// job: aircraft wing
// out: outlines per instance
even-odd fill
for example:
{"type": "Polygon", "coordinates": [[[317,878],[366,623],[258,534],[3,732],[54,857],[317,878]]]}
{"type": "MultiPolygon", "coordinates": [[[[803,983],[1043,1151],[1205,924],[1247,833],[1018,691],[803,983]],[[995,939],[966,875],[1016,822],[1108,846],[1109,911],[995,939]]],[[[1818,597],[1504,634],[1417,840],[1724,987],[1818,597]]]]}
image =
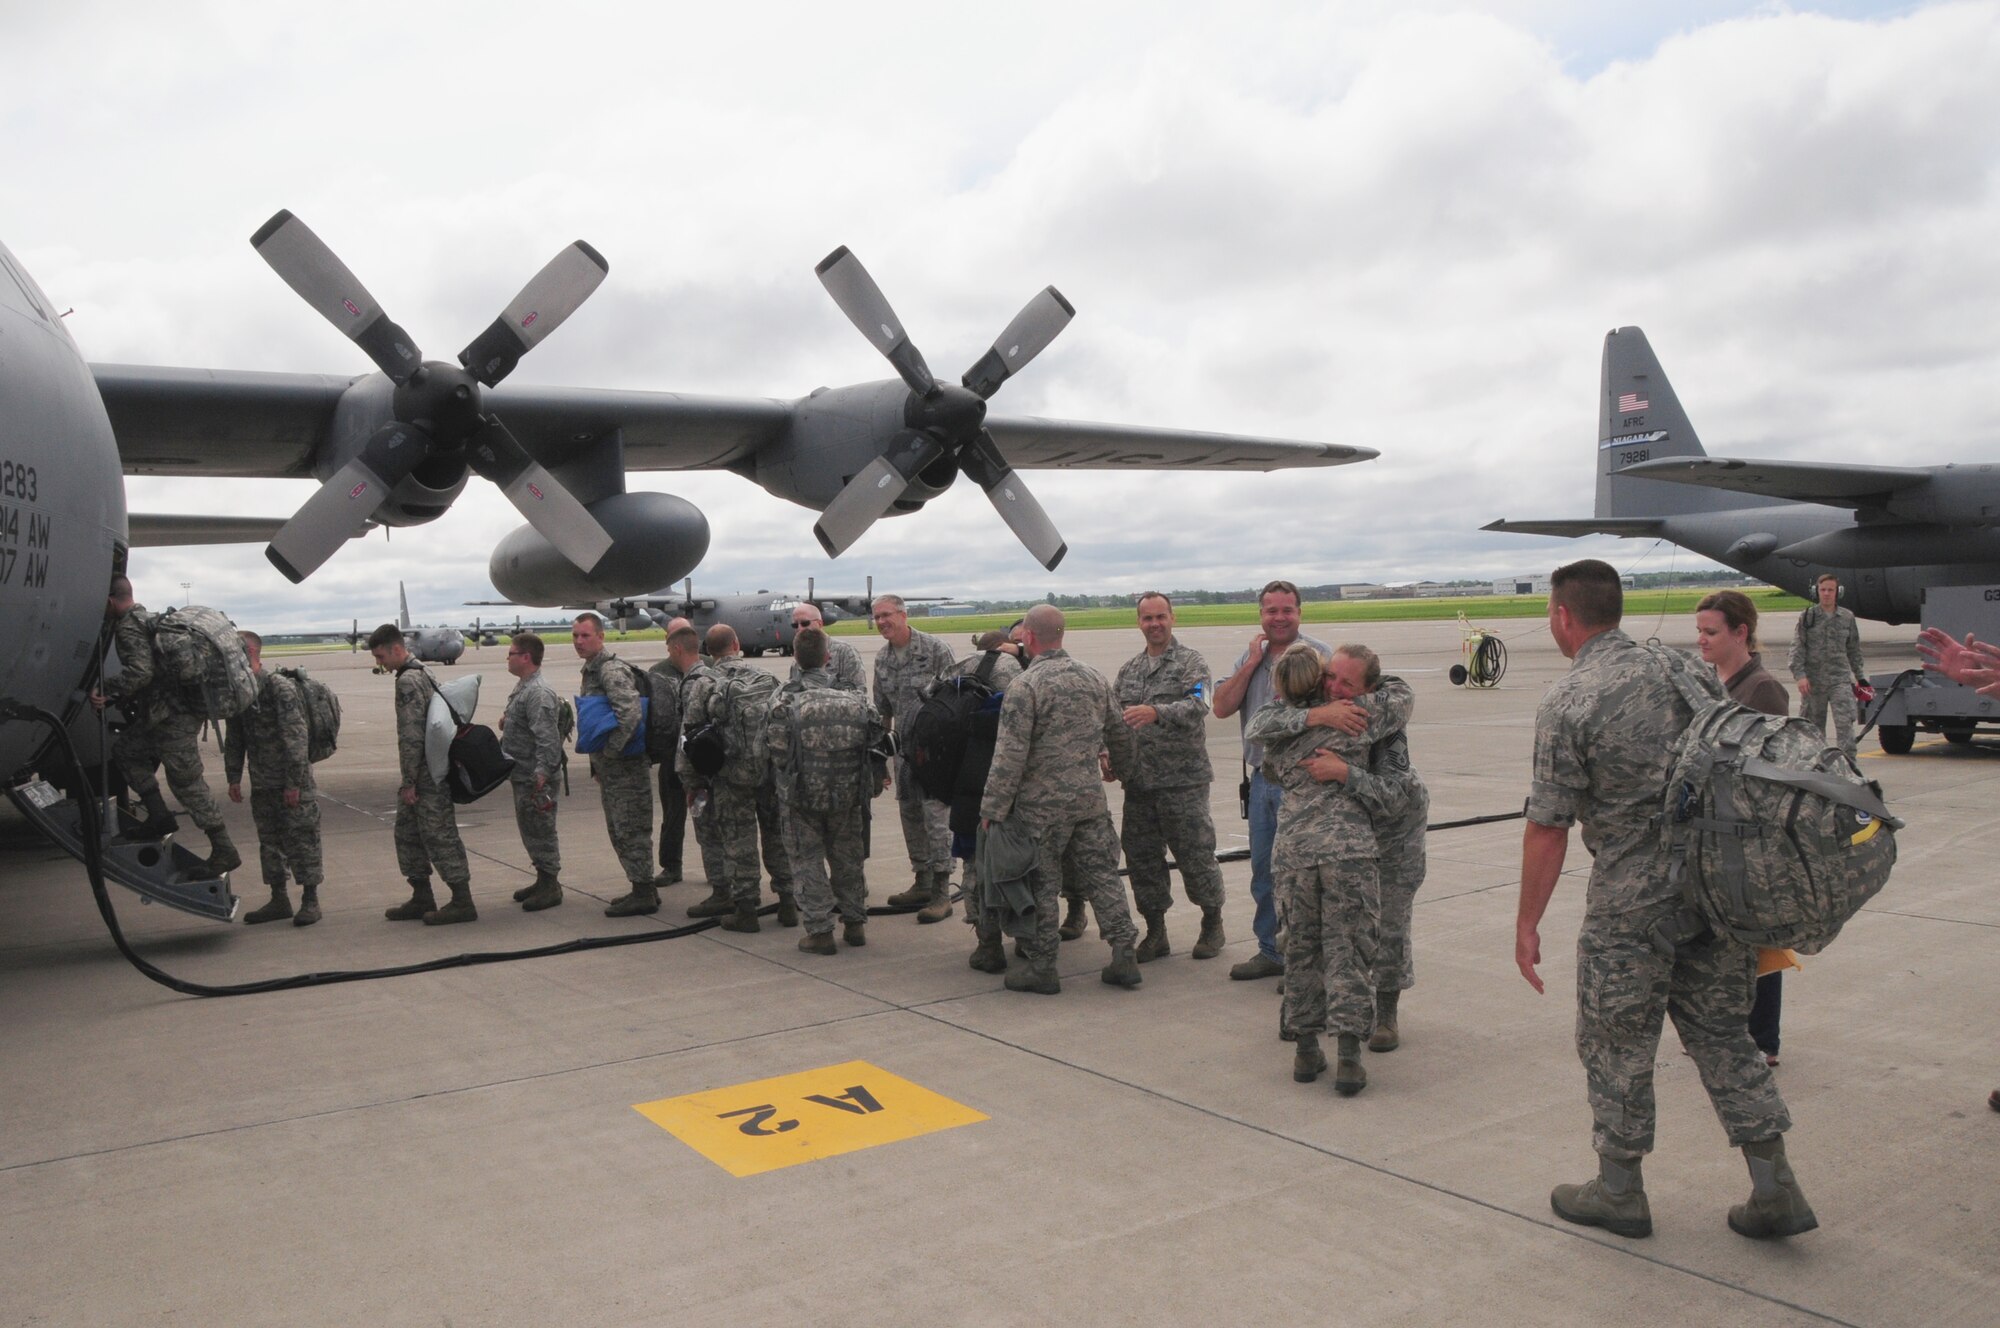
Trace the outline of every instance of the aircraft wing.
{"type": "MultiPolygon", "coordinates": [[[[127,474],[310,478],[316,451],[331,441],[341,397],[360,380],[354,377],[100,364],[91,366],[109,414],[127,474]]],[[[797,402],[770,398],[710,397],[671,392],[509,385],[489,389],[484,401],[533,456],[561,456],[578,437],[621,436],[627,470],[654,471],[726,468],[745,465],[790,426],[797,402]]],[[[1159,468],[1257,471],[1346,464],[1376,457],[1374,449],[1182,430],[1040,419],[988,417],[985,427],[1014,468],[1159,468]]]]}
{"type": "Polygon", "coordinates": [[[130,513],[128,517],[128,542],[131,547],[150,547],[267,542],[284,523],[285,518],[211,516],[203,515],[130,513]]]}
{"type": "Polygon", "coordinates": [[[1567,537],[1572,538],[1595,534],[1604,534],[1630,538],[1662,534],[1664,523],[1661,518],[1587,518],[1564,520],[1494,521],[1480,528],[1486,531],[1567,537]]]}
{"type": "Polygon", "coordinates": [[[1675,457],[1640,463],[1622,469],[1623,476],[1730,490],[1758,496],[1857,508],[1883,505],[1892,493],[1928,482],[1935,475],[1931,469],[1711,457],[1675,457]]]}
{"type": "Polygon", "coordinates": [[[1162,468],[1261,471],[1301,467],[1325,467],[1369,460],[1380,455],[1374,448],[1312,443],[1185,430],[1028,418],[987,418],[986,427],[1010,464],[1017,469],[1069,468],[1102,469],[1162,468]]]}

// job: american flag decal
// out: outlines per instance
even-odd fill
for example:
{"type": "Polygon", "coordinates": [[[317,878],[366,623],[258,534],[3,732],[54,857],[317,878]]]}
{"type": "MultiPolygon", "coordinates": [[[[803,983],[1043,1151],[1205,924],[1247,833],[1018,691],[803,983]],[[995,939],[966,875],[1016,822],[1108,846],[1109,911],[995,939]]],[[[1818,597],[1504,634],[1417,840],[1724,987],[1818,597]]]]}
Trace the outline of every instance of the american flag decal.
{"type": "Polygon", "coordinates": [[[1619,397],[1618,410],[1620,414],[1630,414],[1644,411],[1649,408],[1649,401],[1636,393],[1624,393],[1619,397]]]}

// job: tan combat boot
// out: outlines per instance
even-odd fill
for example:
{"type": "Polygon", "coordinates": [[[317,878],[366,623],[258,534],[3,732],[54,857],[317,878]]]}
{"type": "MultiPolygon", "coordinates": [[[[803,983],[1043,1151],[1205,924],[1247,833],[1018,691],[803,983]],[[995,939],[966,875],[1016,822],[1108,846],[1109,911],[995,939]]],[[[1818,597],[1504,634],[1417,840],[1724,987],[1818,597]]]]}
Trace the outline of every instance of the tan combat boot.
{"type": "Polygon", "coordinates": [[[1652,1235],[1649,1205],[1643,1187],[1640,1159],[1621,1160],[1599,1157],[1599,1176],[1580,1185],[1556,1185],[1550,1196],[1552,1210],[1562,1219],[1577,1224],[1601,1227],[1620,1237],[1641,1238],[1652,1235]]]}
{"type": "Polygon", "coordinates": [[[1352,1096],[1357,1094],[1367,1085],[1367,1073],[1360,1060],[1361,1040],[1358,1035],[1340,1034],[1337,1039],[1337,1047],[1334,1088],[1341,1096],[1352,1096]]]}
{"type": "Polygon", "coordinates": [[[708,897],[693,904],[685,911],[688,917],[697,919],[726,916],[735,912],[733,896],[726,887],[711,885],[711,892],[708,897]]]}
{"type": "Polygon", "coordinates": [[[1002,942],[1002,935],[998,928],[979,927],[975,929],[978,939],[977,947],[970,957],[969,966],[975,970],[990,973],[1005,973],[1008,969],[1008,963],[1002,942]]]}
{"type": "Polygon", "coordinates": [[[1138,968],[1133,945],[1114,946],[1112,962],[1101,973],[1101,980],[1107,984],[1132,989],[1141,985],[1143,977],[1138,968]]]}
{"type": "Polygon", "coordinates": [[[1815,1230],[1819,1222],[1795,1179],[1786,1157],[1782,1135],[1744,1145],[1742,1149],[1752,1178],[1753,1192],[1748,1202],[1731,1207],[1726,1220],[1733,1231],[1754,1239],[1776,1239],[1815,1230]]]}
{"type": "Polygon", "coordinates": [[[843,942],[850,947],[863,947],[867,945],[866,924],[862,920],[843,923],[843,942]]]}
{"type": "Polygon", "coordinates": [[[392,921],[419,921],[436,908],[432,887],[428,878],[419,880],[413,878],[409,880],[412,891],[411,897],[404,903],[385,910],[385,918],[392,921]]]}
{"type": "Polygon", "coordinates": [[[632,884],[627,894],[621,896],[605,906],[604,914],[609,917],[647,915],[656,914],[661,904],[658,892],[649,879],[645,882],[632,884]]]}
{"type": "Polygon", "coordinates": [[[249,926],[294,917],[294,912],[284,883],[270,885],[271,896],[269,902],[259,908],[244,915],[244,923],[249,926]]]}
{"type": "Polygon", "coordinates": [[[1328,1067],[1328,1061],[1318,1042],[1318,1034],[1297,1034],[1293,1071],[1293,1077],[1296,1082],[1305,1083],[1313,1082],[1328,1067]]]}
{"type": "Polygon", "coordinates": [[[1073,898],[1068,900],[1065,915],[1060,925],[1058,934],[1060,939],[1065,941],[1078,939],[1084,934],[1087,924],[1085,900],[1073,898]]]}
{"type": "Polygon", "coordinates": [[[564,891],[557,875],[538,871],[536,881],[525,895],[516,894],[524,911],[540,911],[560,905],[563,901],[564,891]]]}
{"type": "Polygon", "coordinates": [[[1375,1026],[1367,1044],[1369,1050],[1376,1052],[1394,1051],[1400,1044],[1397,1022],[1397,1009],[1400,990],[1383,990],[1376,993],[1376,1007],[1375,1026]]]}
{"type": "Polygon", "coordinates": [[[293,919],[295,927],[309,926],[321,920],[321,912],[317,894],[318,882],[310,884],[302,884],[302,895],[300,905],[293,919]]]}
{"type": "Polygon", "coordinates": [[[1217,956],[1226,943],[1220,908],[1204,908],[1200,934],[1191,952],[1194,959],[1209,959],[1217,956]]]}
{"type": "Polygon", "coordinates": [[[819,955],[833,955],[838,952],[831,930],[823,933],[807,933],[801,937],[797,944],[798,950],[804,953],[819,955]]]}
{"type": "Polygon", "coordinates": [[[889,896],[885,902],[890,908],[905,909],[917,909],[929,903],[935,892],[932,880],[932,873],[926,869],[919,869],[915,871],[912,886],[908,889],[889,896]]]}
{"type": "Polygon", "coordinates": [[[424,915],[422,920],[427,925],[447,925],[477,921],[477,912],[470,893],[469,882],[450,885],[450,899],[441,907],[424,915]]]}
{"type": "Polygon", "coordinates": [[[1136,949],[1136,962],[1143,963],[1172,954],[1166,927],[1164,913],[1149,913],[1144,915],[1146,930],[1136,949]]]}
{"type": "Polygon", "coordinates": [[[762,931],[756,904],[744,904],[736,906],[730,916],[722,918],[719,924],[720,929],[744,933],[757,933],[762,931]]]}

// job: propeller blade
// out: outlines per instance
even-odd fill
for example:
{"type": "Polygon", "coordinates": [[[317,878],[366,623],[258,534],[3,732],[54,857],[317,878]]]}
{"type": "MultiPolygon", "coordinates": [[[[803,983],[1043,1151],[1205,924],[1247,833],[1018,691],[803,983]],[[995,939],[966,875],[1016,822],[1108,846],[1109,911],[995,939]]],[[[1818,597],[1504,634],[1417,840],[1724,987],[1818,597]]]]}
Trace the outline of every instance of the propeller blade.
{"type": "Polygon", "coordinates": [[[830,557],[837,557],[853,545],[900,497],[912,479],[944,453],[944,446],[925,432],[911,430],[899,431],[888,449],[856,474],[825,509],[813,531],[830,557]]]}
{"type": "Polygon", "coordinates": [[[308,226],[287,210],[280,210],[251,237],[251,244],[280,277],[311,306],[364,351],[383,373],[401,385],[421,367],[422,356],[413,339],[390,319],[357,278],[308,226]]]}
{"type": "Polygon", "coordinates": [[[1049,286],[1029,301],[1004,330],[989,350],[962,378],[963,385],[983,399],[990,399],[1000,386],[1043,351],[1074,317],[1074,309],[1055,287],[1049,286]]]}
{"type": "Polygon", "coordinates": [[[563,250],[532,278],[497,319],[459,354],[460,363],[485,386],[494,386],[511,372],[521,358],[560,325],[593,293],[608,272],[608,262],[592,247],[580,239],[563,250]]]}
{"type": "Polygon", "coordinates": [[[816,266],[816,274],[842,312],[892,364],[903,381],[920,396],[928,397],[936,391],[937,383],[914,344],[908,338],[888,301],[858,258],[842,245],[816,266]]]}
{"type": "Polygon", "coordinates": [[[392,422],[379,430],[359,455],[342,467],[276,532],[266,550],[267,559],[294,584],[299,583],[332,556],[347,540],[364,531],[370,519],[398,485],[427,456],[429,440],[412,426],[392,422]]]}
{"type": "Polygon", "coordinates": [[[960,463],[965,473],[981,485],[996,510],[1025,547],[1046,569],[1053,571],[1068,551],[1066,543],[1018,474],[1012,470],[986,430],[982,429],[977,437],[960,451],[960,463]]]}
{"type": "Polygon", "coordinates": [[[600,523],[542,464],[533,459],[499,420],[489,416],[466,444],[467,459],[472,469],[500,487],[505,498],[567,559],[585,572],[592,570],[611,548],[613,540],[600,523]]]}

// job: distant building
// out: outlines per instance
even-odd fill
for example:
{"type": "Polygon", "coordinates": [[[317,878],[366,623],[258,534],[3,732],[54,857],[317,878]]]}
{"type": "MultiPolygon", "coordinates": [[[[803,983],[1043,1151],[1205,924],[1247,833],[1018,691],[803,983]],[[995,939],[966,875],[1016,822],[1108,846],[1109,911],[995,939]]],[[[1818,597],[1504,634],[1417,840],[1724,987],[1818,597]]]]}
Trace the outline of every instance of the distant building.
{"type": "Polygon", "coordinates": [[[973,605],[964,603],[943,603],[930,605],[927,617],[952,617],[973,615],[977,611],[973,605]]]}
{"type": "Polygon", "coordinates": [[[1499,595],[1546,595],[1550,588],[1550,576],[1546,572],[1498,579],[1493,582],[1492,593],[1499,595]]]}

